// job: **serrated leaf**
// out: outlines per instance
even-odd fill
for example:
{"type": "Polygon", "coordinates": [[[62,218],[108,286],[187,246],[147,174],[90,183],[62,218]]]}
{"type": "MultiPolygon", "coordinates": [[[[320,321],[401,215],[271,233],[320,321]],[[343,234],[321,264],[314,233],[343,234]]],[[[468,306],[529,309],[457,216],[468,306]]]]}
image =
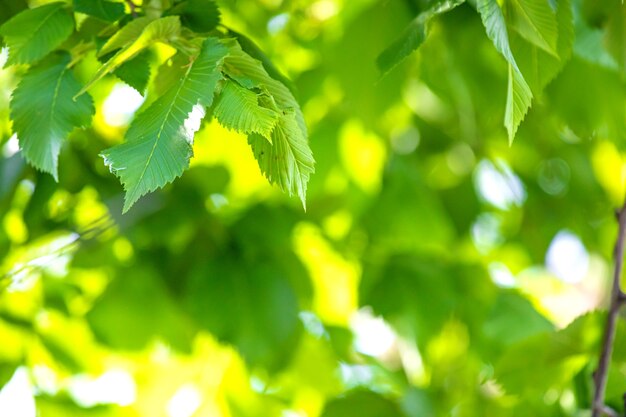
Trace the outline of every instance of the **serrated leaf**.
{"type": "Polygon", "coordinates": [[[314,159],[306,138],[299,127],[293,110],[286,110],[284,115],[280,117],[271,135],[271,143],[260,135],[253,134],[249,136],[249,142],[262,172],[270,182],[276,184],[285,192],[298,195],[306,209],[306,190],[310,175],[314,172],[314,159]]]}
{"type": "Polygon", "coordinates": [[[199,33],[208,32],[216,28],[220,21],[220,13],[216,3],[212,0],[186,0],[179,3],[164,13],[164,16],[173,15],[179,15],[181,19],[182,24],[194,31],[199,33]]]}
{"type": "Polygon", "coordinates": [[[53,175],[57,180],[57,161],[62,143],[74,127],[83,127],[88,125],[94,112],[93,102],[88,94],[75,101],[71,98],[81,87],[67,66],[70,61],[69,54],[58,54],[32,68],[26,73],[13,93],[11,101],[11,115],[24,157],[37,168],[53,175]]]}
{"type": "Polygon", "coordinates": [[[150,76],[150,56],[149,51],[144,51],[135,57],[121,65],[121,66],[114,71],[114,75],[143,95],[146,89],[150,76]]]}
{"type": "Polygon", "coordinates": [[[126,197],[123,211],[125,212],[142,196],[163,186],[182,174],[188,166],[192,151],[191,144],[194,132],[186,127],[185,123],[196,104],[209,107],[212,103],[215,88],[220,77],[220,64],[227,52],[226,48],[217,38],[208,38],[203,44],[200,53],[177,83],[142,112],[132,123],[126,135],[126,142],[105,151],[101,154],[106,164],[120,179],[126,191],[126,197]]]}
{"type": "Polygon", "coordinates": [[[120,19],[125,13],[125,9],[124,4],[105,0],[73,0],[73,6],[75,11],[99,18],[105,21],[114,22],[120,19]]]}
{"type": "Polygon", "coordinates": [[[377,58],[376,63],[383,76],[390,71],[418,48],[424,41],[427,34],[427,24],[433,17],[451,10],[463,3],[466,0],[442,0],[417,16],[404,30],[400,37],[382,52],[377,58]]]}
{"type": "Polygon", "coordinates": [[[72,33],[74,29],[74,20],[64,7],[65,3],[55,2],[36,8],[23,11],[9,20],[0,27],[0,33],[4,38],[6,44],[9,48],[9,57],[6,65],[21,64],[30,64],[44,57],[64,42],[72,33]]]}
{"type": "Polygon", "coordinates": [[[257,93],[240,86],[239,84],[233,81],[227,81],[224,86],[214,108],[214,115],[222,125],[230,129],[246,134],[257,133],[270,140],[271,133],[278,120],[279,116],[277,110],[262,106],[260,103],[262,93],[257,93]]]}
{"type": "Polygon", "coordinates": [[[505,58],[509,64],[509,78],[504,123],[508,133],[509,143],[512,143],[518,127],[531,105],[532,97],[532,93],[519,68],[511,51],[505,20],[499,5],[496,0],[478,0],[477,7],[488,36],[491,40],[496,48],[505,58]]]}
{"type": "Polygon", "coordinates": [[[509,70],[507,96],[504,124],[507,129],[509,138],[509,143],[512,143],[519,125],[524,118],[531,105],[532,99],[532,93],[520,71],[515,69],[512,64],[509,64],[509,70]]]}
{"type": "MultiPolygon", "coordinates": [[[[180,33],[180,22],[178,16],[172,16],[159,19],[148,23],[137,38],[124,46],[109,60],[102,66],[99,69],[93,77],[77,95],[78,96],[82,94],[86,91],[96,82],[119,67],[124,63],[131,59],[146,48],[156,42],[167,42],[180,33]]],[[[107,42],[100,53],[102,54],[111,47],[107,42]]],[[[116,41],[113,46],[117,46],[120,41],[116,41]]],[[[133,27],[133,33],[135,33],[135,27],[133,27]]]]}
{"type": "Polygon", "coordinates": [[[556,76],[571,57],[574,38],[573,17],[571,4],[569,0],[560,0],[557,6],[557,14],[558,36],[557,49],[558,57],[548,53],[535,45],[525,41],[519,36],[512,36],[511,41],[511,46],[518,61],[520,69],[523,73],[534,95],[538,96],[542,94],[543,90],[556,76]]]}
{"type": "Polygon", "coordinates": [[[277,107],[283,114],[280,118],[272,134],[272,144],[258,135],[250,135],[249,141],[261,169],[270,182],[276,184],[285,192],[298,195],[305,206],[306,189],[309,178],[314,171],[314,160],[307,139],[307,131],[303,116],[298,104],[288,88],[280,82],[271,78],[265,70],[261,63],[244,52],[235,40],[228,41],[229,54],[224,61],[224,72],[241,85],[249,89],[259,89],[267,93],[274,101],[277,107]]]}
{"type": "Polygon", "coordinates": [[[512,0],[512,22],[513,26],[519,34],[527,40],[551,54],[558,57],[557,51],[558,29],[555,12],[550,6],[547,0],[512,0]]]}
{"type": "Polygon", "coordinates": [[[283,84],[295,95],[296,91],[295,87],[291,81],[276,67],[272,61],[254,41],[244,35],[229,28],[228,33],[234,36],[239,44],[243,52],[262,63],[263,67],[272,78],[279,81],[283,84]]]}

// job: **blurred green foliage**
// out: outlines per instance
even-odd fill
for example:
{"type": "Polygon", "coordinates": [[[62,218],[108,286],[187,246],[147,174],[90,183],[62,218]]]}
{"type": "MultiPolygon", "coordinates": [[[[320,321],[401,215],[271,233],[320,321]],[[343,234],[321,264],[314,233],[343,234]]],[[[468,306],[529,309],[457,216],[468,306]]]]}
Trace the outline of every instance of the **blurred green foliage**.
{"type": "MultiPolygon", "coordinates": [[[[609,275],[615,231],[614,208],[623,201],[625,176],[626,10],[618,0],[527,0],[440,2],[425,0],[218,0],[222,24],[275,80],[284,75],[302,108],[316,165],[308,186],[307,209],[266,182],[245,137],[206,117],[195,137],[190,169],[176,181],[142,199],[123,216],[123,191],[98,154],[121,141],[141,97],[122,82],[146,92],[148,105],[162,93],[154,79],[178,76],[157,69],[172,53],[156,43],[132,65],[151,69],[150,80],[124,77],[122,66],[91,88],[96,112],[91,127],[74,130],[60,151],[58,180],[27,165],[19,152],[9,116],[9,99],[26,66],[0,69],[0,387],[0,415],[77,416],[262,417],[587,416],[603,325],[609,275]],[[504,124],[511,63],[501,56],[511,53],[532,93],[532,104],[510,146],[504,124]],[[497,35],[485,27],[485,7],[498,7],[507,26],[497,35]],[[552,16],[549,25],[537,31],[524,18],[524,7],[552,16]],[[510,53],[491,41],[505,33],[510,53]]],[[[606,402],[623,415],[626,380],[626,330],[623,320],[618,328],[606,402]]],[[[76,0],[78,32],[100,31],[108,19],[117,19],[122,2],[101,2],[101,8],[76,0]]],[[[179,2],[171,12],[190,28],[215,28],[215,9],[202,19],[199,0],[179,2]]],[[[101,64],[93,53],[76,63],[75,76],[85,84],[101,64]]],[[[0,25],[22,9],[49,1],[0,1],[0,25]]],[[[169,0],[138,1],[142,14],[166,11],[169,0]]]]}

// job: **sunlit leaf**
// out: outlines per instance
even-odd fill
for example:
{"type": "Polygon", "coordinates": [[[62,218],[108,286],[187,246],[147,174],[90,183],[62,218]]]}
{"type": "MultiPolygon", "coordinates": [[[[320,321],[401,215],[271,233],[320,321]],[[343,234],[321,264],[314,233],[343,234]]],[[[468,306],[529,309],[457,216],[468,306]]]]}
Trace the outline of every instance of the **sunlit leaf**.
{"type": "Polygon", "coordinates": [[[192,151],[193,131],[184,125],[195,104],[210,106],[213,100],[216,85],[220,76],[219,68],[227,50],[216,38],[208,38],[203,44],[200,54],[187,69],[184,76],[162,96],[141,113],[132,123],[126,135],[126,142],[102,152],[106,164],[120,179],[126,191],[124,211],[128,210],[141,196],[163,186],[182,174],[188,166],[192,151]]]}
{"type": "Polygon", "coordinates": [[[524,118],[531,105],[532,97],[532,93],[521,72],[514,58],[510,47],[506,24],[501,10],[496,0],[478,0],[477,3],[480,15],[487,32],[488,37],[492,40],[496,48],[505,58],[509,65],[509,78],[504,123],[508,131],[509,143],[512,143],[519,125],[524,118]]]}
{"type": "Polygon", "coordinates": [[[310,176],[314,171],[314,159],[308,144],[306,127],[300,107],[290,91],[285,85],[269,76],[260,62],[247,55],[236,42],[230,42],[229,47],[229,53],[224,62],[224,72],[243,86],[250,89],[258,88],[270,96],[282,114],[272,134],[271,144],[261,137],[254,135],[249,136],[249,142],[262,171],[269,181],[276,184],[285,192],[298,195],[304,206],[306,199],[306,188],[310,176]]]}
{"type": "Polygon", "coordinates": [[[177,16],[173,16],[163,18],[150,22],[143,20],[131,28],[122,36],[111,40],[104,45],[100,52],[101,55],[115,48],[123,42],[125,46],[103,65],[98,70],[92,78],[81,90],[76,96],[79,96],[89,89],[96,82],[119,67],[142,51],[156,42],[166,42],[174,38],[180,32],[180,22],[177,16]],[[134,40],[127,43],[127,39],[138,33],[140,33],[134,40]],[[140,27],[146,23],[145,27],[140,27]]]}
{"type": "Polygon", "coordinates": [[[246,134],[257,133],[266,138],[271,139],[271,133],[278,121],[279,117],[279,113],[273,109],[262,105],[261,101],[265,100],[268,101],[267,105],[271,105],[271,98],[242,87],[238,83],[231,81],[227,81],[224,85],[219,98],[216,102],[214,110],[214,114],[223,126],[246,134]]]}

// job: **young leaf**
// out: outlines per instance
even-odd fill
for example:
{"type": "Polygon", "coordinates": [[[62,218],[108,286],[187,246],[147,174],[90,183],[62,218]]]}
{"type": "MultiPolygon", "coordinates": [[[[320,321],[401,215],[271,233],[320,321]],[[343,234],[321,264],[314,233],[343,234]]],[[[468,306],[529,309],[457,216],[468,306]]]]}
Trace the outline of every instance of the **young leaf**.
{"type": "Polygon", "coordinates": [[[558,28],[555,13],[550,6],[547,0],[513,0],[512,15],[513,26],[525,39],[553,55],[558,57],[557,50],[558,28]]]}
{"type": "Polygon", "coordinates": [[[105,21],[114,22],[120,19],[125,13],[125,8],[123,3],[118,3],[105,0],[73,0],[73,6],[75,11],[93,16],[105,21]]]}
{"type": "Polygon", "coordinates": [[[509,64],[509,77],[504,124],[508,132],[509,143],[512,143],[518,127],[531,105],[532,97],[532,93],[519,68],[511,51],[505,20],[501,10],[496,0],[478,0],[477,4],[479,13],[486,29],[487,34],[497,49],[505,58],[509,64]]]}
{"type": "Polygon", "coordinates": [[[306,189],[309,178],[314,171],[315,162],[308,144],[306,127],[302,113],[297,102],[287,87],[278,81],[271,78],[267,73],[260,62],[254,59],[244,52],[236,41],[232,40],[228,42],[229,54],[224,61],[224,72],[241,85],[249,89],[257,88],[266,92],[272,97],[278,108],[283,113],[272,133],[272,144],[258,135],[250,135],[249,141],[261,169],[270,182],[277,184],[282,190],[291,194],[297,194],[305,206],[306,189]]]}
{"type": "Polygon", "coordinates": [[[261,95],[240,86],[237,82],[231,81],[227,81],[224,85],[223,89],[216,103],[214,110],[214,114],[221,124],[226,127],[246,134],[257,133],[270,140],[271,133],[278,120],[279,114],[276,110],[271,109],[267,107],[263,107],[260,103],[261,95]]]}
{"type": "Polygon", "coordinates": [[[80,89],[80,85],[73,75],[71,70],[66,67],[71,58],[66,54],[57,54],[30,69],[23,77],[21,81],[13,93],[10,105],[11,109],[11,117],[14,123],[14,130],[18,137],[24,157],[37,168],[53,175],[57,180],[57,161],[62,143],[74,127],[82,127],[88,125],[94,112],[93,102],[88,94],[75,101],[71,97],[80,89]]]}
{"type": "Polygon", "coordinates": [[[163,16],[175,15],[179,15],[183,25],[198,33],[208,32],[214,29],[220,23],[220,13],[216,3],[212,0],[185,0],[165,12],[163,16]]]}
{"type": "Polygon", "coordinates": [[[64,3],[57,2],[31,9],[25,10],[4,23],[0,28],[0,32],[9,48],[9,57],[6,65],[21,64],[29,64],[41,59],[60,45],[71,35],[74,29],[74,22],[68,11],[64,7],[64,3]]]}
{"type": "Polygon", "coordinates": [[[123,211],[125,212],[143,195],[165,185],[181,175],[188,165],[192,154],[191,144],[194,132],[185,127],[185,123],[196,104],[208,107],[212,104],[215,88],[220,77],[220,65],[227,52],[226,47],[215,38],[208,38],[203,44],[200,53],[191,64],[182,78],[163,95],[154,102],[133,121],[126,135],[126,142],[105,151],[101,154],[106,164],[120,179],[126,191],[126,196],[123,211]]]}
{"type": "MultiPolygon", "coordinates": [[[[131,59],[146,48],[156,42],[167,42],[179,34],[180,30],[180,22],[178,16],[172,16],[159,19],[151,22],[147,24],[139,36],[133,41],[127,44],[121,49],[108,61],[102,66],[99,69],[93,77],[77,95],[78,96],[82,94],[90,88],[96,82],[108,74],[112,72],[124,63],[131,59]]],[[[110,49],[112,46],[106,43],[100,53],[101,54],[110,49]]],[[[116,40],[113,44],[116,47],[121,40],[116,40]]],[[[137,28],[133,27],[133,31],[137,28]]]]}
{"type": "Polygon", "coordinates": [[[404,30],[400,37],[382,52],[377,58],[376,63],[383,76],[400,63],[420,46],[425,40],[427,33],[427,24],[433,17],[451,10],[463,3],[466,0],[442,0],[417,16],[404,30]]]}
{"type": "Polygon", "coordinates": [[[260,135],[255,134],[249,135],[249,142],[261,170],[271,183],[275,183],[283,190],[289,193],[298,195],[304,207],[306,207],[306,191],[309,178],[314,171],[314,159],[306,138],[299,127],[293,110],[286,110],[284,115],[279,120],[271,135],[271,143],[260,135]]]}

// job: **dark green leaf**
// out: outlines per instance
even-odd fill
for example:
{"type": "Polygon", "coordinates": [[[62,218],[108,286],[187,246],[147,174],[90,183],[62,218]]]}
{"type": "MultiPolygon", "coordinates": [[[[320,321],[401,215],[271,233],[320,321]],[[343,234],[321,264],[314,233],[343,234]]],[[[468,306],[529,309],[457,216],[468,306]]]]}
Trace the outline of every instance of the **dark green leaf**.
{"type": "Polygon", "coordinates": [[[150,77],[150,54],[147,50],[138,55],[123,64],[114,71],[114,74],[120,79],[143,95],[147,87],[150,77]]]}
{"type": "Polygon", "coordinates": [[[182,24],[187,27],[198,33],[208,32],[216,28],[220,21],[220,13],[216,3],[212,0],[186,0],[177,4],[173,7],[165,12],[163,16],[175,15],[179,15],[181,19],[182,24]]]}
{"type": "Polygon", "coordinates": [[[105,0],[73,0],[73,6],[75,11],[93,16],[109,22],[114,22],[120,19],[125,13],[125,8],[124,4],[105,0]]]}

